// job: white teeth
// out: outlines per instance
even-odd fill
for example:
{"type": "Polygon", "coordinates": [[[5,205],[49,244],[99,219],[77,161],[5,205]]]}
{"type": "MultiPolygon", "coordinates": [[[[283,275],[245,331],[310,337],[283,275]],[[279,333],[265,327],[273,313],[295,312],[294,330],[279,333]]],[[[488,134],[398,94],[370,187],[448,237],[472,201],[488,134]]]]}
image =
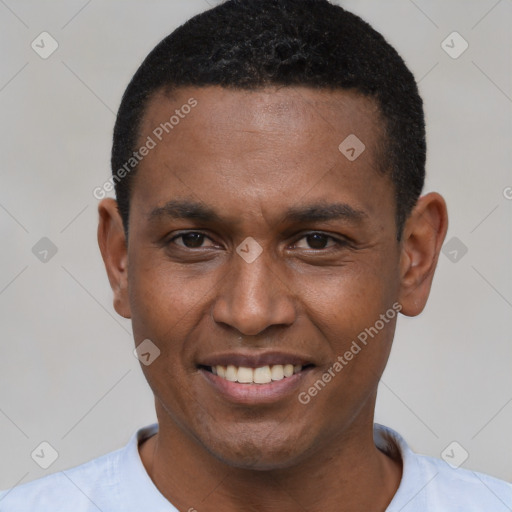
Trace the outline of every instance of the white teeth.
{"type": "Polygon", "coordinates": [[[229,381],[236,382],[237,380],[238,373],[238,369],[236,367],[232,365],[228,365],[226,371],[225,375],[225,379],[229,381]]]}
{"type": "Polygon", "coordinates": [[[294,372],[294,365],[290,364],[286,364],[288,365],[284,365],[283,372],[284,370],[284,376],[286,377],[290,377],[294,372]]]}
{"type": "Polygon", "coordinates": [[[253,379],[254,383],[261,384],[270,383],[272,380],[271,371],[269,366],[266,366],[254,369],[253,374],[253,379]]]}
{"type": "Polygon", "coordinates": [[[247,367],[237,367],[233,365],[224,366],[220,365],[211,368],[212,373],[231,382],[237,382],[247,384],[266,384],[274,381],[278,381],[291,376],[295,373],[302,371],[302,365],[297,365],[288,364],[284,365],[276,365],[259,367],[254,369],[247,367]]]}
{"type": "Polygon", "coordinates": [[[240,367],[238,368],[238,372],[237,381],[240,383],[250,383],[254,382],[254,374],[253,369],[246,367],[240,367]]]}
{"type": "Polygon", "coordinates": [[[273,365],[271,369],[271,376],[272,380],[282,380],[284,377],[284,373],[283,366],[281,365],[273,365]]]}

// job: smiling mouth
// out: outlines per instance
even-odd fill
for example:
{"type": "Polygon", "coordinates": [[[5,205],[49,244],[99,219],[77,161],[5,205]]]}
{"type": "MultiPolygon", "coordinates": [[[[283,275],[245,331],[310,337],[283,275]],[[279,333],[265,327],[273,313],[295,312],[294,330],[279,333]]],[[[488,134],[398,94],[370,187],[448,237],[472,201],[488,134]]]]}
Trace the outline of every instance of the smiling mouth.
{"type": "Polygon", "coordinates": [[[308,368],[314,366],[310,364],[306,366],[289,364],[277,364],[275,365],[268,365],[255,368],[231,365],[201,366],[201,368],[225,380],[232,382],[237,382],[243,384],[268,384],[275,381],[280,381],[299,373],[308,368]]]}

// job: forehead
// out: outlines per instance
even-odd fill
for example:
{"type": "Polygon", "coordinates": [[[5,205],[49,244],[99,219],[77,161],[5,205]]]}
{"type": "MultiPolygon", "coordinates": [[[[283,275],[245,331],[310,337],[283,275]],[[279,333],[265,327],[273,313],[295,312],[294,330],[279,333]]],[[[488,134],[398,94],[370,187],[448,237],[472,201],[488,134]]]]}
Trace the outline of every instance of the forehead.
{"type": "Polygon", "coordinates": [[[272,204],[282,203],[287,196],[298,198],[307,195],[323,201],[343,190],[352,194],[352,203],[356,209],[373,209],[384,177],[378,171],[382,165],[379,148],[383,139],[383,126],[378,108],[373,100],[351,91],[314,89],[303,87],[275,87],[252,90],[231,89],[219,87],[186,87],[167,93],[161,90],[150,99],[141,126],[139,142],[142,146],[150,137],[156,145],[139,165],[134,186],[141,204],[147,204],[146,210],[165,203],[175,194],[193,196],[205,203],[235,209],[237,198],[243,198],[246,212],[250,209],[250,200],[272,204]],[[356,195],[360,204],[353,203],[356,195]]]}
{"type": "Polygon", "coordinates": [[[304,135],[310,141],[331,139],[336,143],[343,135],[354,134],[365,141],[369,147],[378,143],[383,131],[383,125],[377,104],[374,100],[354,91],[318,89],[303,87],[270,87],[247,90],[210,86],[199,88],[187,87],[167,92],[160,90],[149,99],[139,132],[144,136],[150,134],[163,123],[169,122],[174,114],[172,136],[177,140],[188,138],[193,134],[188,128],[193,122],[195,133],[200,124],[202,138],[207,131],[209,141],[222,140],[228,133],[231,138],[237,132],[236,142],[242,138],[247,150],[251,149],[250,141],[257,142],[255,135],[263,136],[281,134],[281,141],[305,147],[312,144],[304,144],[304,135]],[[198,104],[187,117],[193,121],[181,123],[183,116],[182,110],[193,98],[198,104]]]}

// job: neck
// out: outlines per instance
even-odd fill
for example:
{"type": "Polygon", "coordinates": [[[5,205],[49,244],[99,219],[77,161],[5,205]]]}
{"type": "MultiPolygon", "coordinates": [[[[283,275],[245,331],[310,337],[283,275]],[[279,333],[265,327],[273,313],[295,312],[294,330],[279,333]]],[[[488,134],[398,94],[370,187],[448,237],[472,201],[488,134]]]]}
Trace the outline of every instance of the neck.
{"type": "Polygon", "coordinates": [[[322,440],[323,448],[308,456],[292,467],[266,470],[241,469],[225,463],[212,455],[206,449],[163,414],[159,416],[159,432],[141,445],[139,449],[146,470],[160,492],[180,510],[204,512],[252,510],[263,512],[294,512],[298,509],[332,511],[367,511],[384,512],[399,487],[402,470],[401,460],[393,460],[376,447],[373,440],[373,415],[362,424],[353,425],[340,435],[322,440]]]}

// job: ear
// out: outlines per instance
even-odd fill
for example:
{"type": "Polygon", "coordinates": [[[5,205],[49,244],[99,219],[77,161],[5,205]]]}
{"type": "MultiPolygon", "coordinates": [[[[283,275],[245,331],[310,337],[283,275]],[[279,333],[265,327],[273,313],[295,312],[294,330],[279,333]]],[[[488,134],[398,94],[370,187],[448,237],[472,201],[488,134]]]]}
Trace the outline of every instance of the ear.
{"type": "Polygon", "coordinates": [[[113,199],[108,198],[103,200],[99,203],[98,210],[99,214],[98,237],[98,242],[107,273],[110,284],[114,294],[114,307],[117,313],[125,318],[131,318],[131,313],[129,305],[128,286],[128,264],[127,245],[122,220],[117,206],[117,202],[113,199]]]}
{"type": "Polygon", "coordinates": [[[421,313],[426,305],[439,255],[448,227],[448,217],[446,204],[442,196],[436,193],[429,193],[419,199],[405,224],[403,234],[401,246],[400,269],[401,283],[399,301],[403,308],[400,312],[408,316],[415,316],[421,313]]]}

